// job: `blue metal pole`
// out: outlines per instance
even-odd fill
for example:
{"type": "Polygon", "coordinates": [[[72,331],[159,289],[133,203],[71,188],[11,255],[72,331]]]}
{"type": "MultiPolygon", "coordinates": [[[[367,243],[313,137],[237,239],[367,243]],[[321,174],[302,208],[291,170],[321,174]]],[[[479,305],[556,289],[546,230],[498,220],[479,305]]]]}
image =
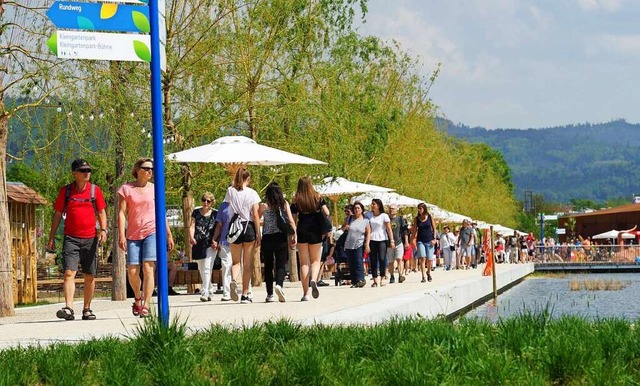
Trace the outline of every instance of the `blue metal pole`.
{"type": "Polygon", "coordinates": [[[167,253],[165,194],[164,159],[163,136],[162,103],[160,54],[159,13],[158,0],[149,1],[150,27],[151,61],[150,67],[151,71],[151,106],[154,172],[156,233],[157,269],[158,315],[160,322],[167,326],[169,319],[167,253]]]}
{"type": "Polygon", "coordinates": [[[540,244],[543,244],[544,236],[544,213],[541,212],[540,215],[540,244]]]}

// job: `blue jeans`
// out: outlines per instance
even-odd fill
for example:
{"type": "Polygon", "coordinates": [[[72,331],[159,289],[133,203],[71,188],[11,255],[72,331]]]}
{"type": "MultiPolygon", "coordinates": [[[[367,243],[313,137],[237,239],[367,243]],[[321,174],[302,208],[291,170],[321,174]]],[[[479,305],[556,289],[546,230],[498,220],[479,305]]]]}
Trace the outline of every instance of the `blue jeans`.
{"type": "Polygon", "coordinates": [[[130,265],[140,265],[142,261],[149,261],[156,262],[156,234],[154,233],[141,240],[131,240],[127,239],[127,263],[130,265]]]}
{"type": "Polygon", "coordinates": [[[386,253],[387,249],[387,241],[383,240],[384,241],[370,241],[370,262],[372,269],[372,278],[377,278],[378,276],[385,277],[386,271],[388,264],[386,253]]]}
{"type": "Polygon", "coordinates": [[[435,260],[435,256],[434,252],[435,248],[431,243],[426,243],[426,244],[418,240],[417,245],[417,251],[418,249],[417,257],[420,258],[426,258],[429,260],[435,260]]]}
{"type": "Polygon", "coordinates": [[[344,249],[347,256],[351,279],[352,284],[355,284],[360,281],[364,281],[363,255],[363,246],[356,249],[344,249]]]}

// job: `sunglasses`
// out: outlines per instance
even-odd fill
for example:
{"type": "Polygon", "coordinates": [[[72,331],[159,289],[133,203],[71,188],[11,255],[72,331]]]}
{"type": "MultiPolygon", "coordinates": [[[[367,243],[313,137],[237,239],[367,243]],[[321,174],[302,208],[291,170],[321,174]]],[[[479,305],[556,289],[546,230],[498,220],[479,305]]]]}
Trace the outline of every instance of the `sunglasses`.
{"type": "Polygon", "coordinates": [[[88,168],[80,168],[82,169],[78,169],[75,171],[82,173],[91,173],[92,171],[92,169],[88,168]]]}
{"type": "Polygon", "coordinates": [[[140,169],[147,171],[147,172],[152,171],[153,171],[153,167],[151,167],[141,166],[140,169]]]}
{"type": "Polygon", "coordinates": [[[205,199],[200,200],[204,203],[211,203],[214,201],[206,199],[205,199]]]}

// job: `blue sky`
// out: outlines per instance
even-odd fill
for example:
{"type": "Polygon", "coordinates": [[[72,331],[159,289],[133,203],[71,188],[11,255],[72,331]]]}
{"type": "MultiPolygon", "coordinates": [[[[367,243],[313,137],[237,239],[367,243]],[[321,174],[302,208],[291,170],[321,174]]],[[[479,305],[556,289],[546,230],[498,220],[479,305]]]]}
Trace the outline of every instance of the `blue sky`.
{"type": "Polygon", "coordinates": [[[543,0],[537,1],[507,0],[369,0],[365,24],[356,26],[360,34],[378,36],[385,40],[395,40],[409,53],[422,62],[421,73],[428,77],[438,62],[442,63],[441,72],[429,95],[442,115],[456,123],[489,128],[537,128],[585,122],[598,123],[622,118],[633,123],[640,122],[639,90],[640,78],[640,0],[543,0]]]}

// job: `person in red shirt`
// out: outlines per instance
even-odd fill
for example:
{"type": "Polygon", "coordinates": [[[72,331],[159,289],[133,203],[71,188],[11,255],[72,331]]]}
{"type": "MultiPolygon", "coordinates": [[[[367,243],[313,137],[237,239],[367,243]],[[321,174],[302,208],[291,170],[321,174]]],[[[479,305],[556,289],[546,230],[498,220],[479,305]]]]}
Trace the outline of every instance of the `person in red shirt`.
{"type": "Polygon", "coordinates": [[[61,188],[54,204],[54,211],[48,243],[48,250],[55,250],[55,237],[61,220],[65,218],[64,226],[63,253],[64,280],[63,289],[65,300],[65,306],[55,314],[59,319],[74,320],[73,301],[75,293],[75,277],[80,263],[84,277],[84,303],[82,315],[82,320],[92,320],[96,318],[90,307],[95,287],[94,277],[97,271],[97,245],[105,242],[107,237],[106,230],[107,224],[106,205],[102,192],[98,186],[92,187],[90,181],[91,167],[84,159],[77,159],[72,162],[71,166],[74,182],[61,188]],[[96,220],[98,221],[100,229],[96,230],[96,220]]]}

